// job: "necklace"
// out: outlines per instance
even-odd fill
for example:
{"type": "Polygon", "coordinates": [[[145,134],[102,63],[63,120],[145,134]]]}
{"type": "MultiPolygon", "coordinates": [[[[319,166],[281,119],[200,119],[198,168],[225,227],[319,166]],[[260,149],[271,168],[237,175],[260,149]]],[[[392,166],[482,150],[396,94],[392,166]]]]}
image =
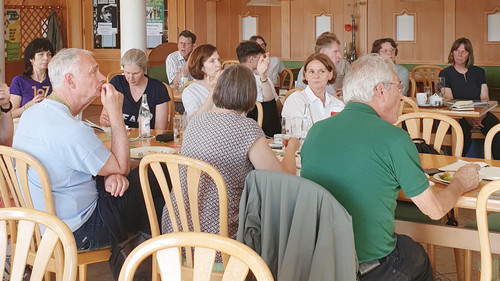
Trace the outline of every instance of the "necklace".
{"type": "Polygon", "coordinates": [[[60,97],[53,92],[49,95],[49,98],[57,102],[61,103],[67,107],[70,111],[71,113],[71,109],[67,103],[60,97]]]}
{"type": "Polygon", "coordinates": [[[454,66],[454,67],[458,73],[462,74],[464,77],[465,82],[467,82],[467,78],[466,74],[468,71],[468,69],[466,67],[462,68],[457,67],[459,66],[454,66]]]}

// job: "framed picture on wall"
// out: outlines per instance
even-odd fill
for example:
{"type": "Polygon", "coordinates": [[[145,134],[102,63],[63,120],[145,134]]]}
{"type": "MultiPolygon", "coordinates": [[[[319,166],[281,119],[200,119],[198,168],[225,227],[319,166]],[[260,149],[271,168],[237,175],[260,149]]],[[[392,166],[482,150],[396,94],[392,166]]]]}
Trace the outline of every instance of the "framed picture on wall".
{"type": "Polygon", "coordinates": [[[93,0],[93,23],[94,47],[95,49],[102,48],[120,49],[119,30],[119,5],[118,0],[93,0]]]}

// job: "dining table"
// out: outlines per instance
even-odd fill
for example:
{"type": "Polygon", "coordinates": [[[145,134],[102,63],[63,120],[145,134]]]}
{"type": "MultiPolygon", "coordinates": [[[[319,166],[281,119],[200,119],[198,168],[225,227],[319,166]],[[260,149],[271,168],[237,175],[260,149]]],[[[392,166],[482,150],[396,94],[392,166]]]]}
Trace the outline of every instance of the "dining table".
{"type": "MultiPolygon", "coordinates": [[[[181,145],[179,143],[175,143],[174,140],[165,142],[163,141],[158,141],[156,138],[157,135],[163,134],[169,132],[173,132],[170,130],[151,130],[151,136],[143,138],[138,137],[140,131],[136,128],[129,128],[127,131],[127,135],[129,142],[130,149],[138,148],[153,147],[166,147],[174,149],[176,151],[173,153],[179,153],[181,145]]],[[[100,132],[96,131],[96,134],[98,137],[108,149],[111,149],[111,134],[106,132],[100,132]]],[[[131,157],[130,162],[130,167],[133,168],[138,167],[140,162],[140,158],[135,158],[131,157]]]]}
{"type": "MultiPolygon", "coordinates": [[[[480,106],[475,106],[473,110],[452,110],[450,105],[445,105],[437,107],[429,106],[418,106],[421,112],[426,112],[437,113],[449,116],[454,118],[475,117],[479,117],[485,114],[498,106],[498,101],[491,100],[484,105],[480,106]]],[[[414,112],[410,105],[405,104],[403,108],[403,113],[409,113],[414,112]]],[[[416,103],[416,98],[411,99],[416,103]]]]}

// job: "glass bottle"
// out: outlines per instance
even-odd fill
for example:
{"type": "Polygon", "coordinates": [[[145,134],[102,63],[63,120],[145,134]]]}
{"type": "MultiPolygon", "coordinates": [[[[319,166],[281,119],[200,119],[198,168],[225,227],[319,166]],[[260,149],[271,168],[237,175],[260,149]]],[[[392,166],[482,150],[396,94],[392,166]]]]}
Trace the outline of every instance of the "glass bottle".
{"type": "Polygon", "coordinates": [[[143,93],[142,98],[141,105],[139,111],[138,117],[139,129],[139,137],[149,137],[150,135],[150,123],[152,118],[152,114],[150,112],[149,106],[147,101],[147,97],[146,93],[143,93]]]}
{"type": "Polygon", "coordinates": [[[309,130],[312,126],[313,125],[313,121],[311,115],[310,108],[310,104],[306,103],[305,106],[302,122],[301,139],[302,142],[305,141],[307,134],[309,130]]]}
{"type": "Polygon", "coordinates": [[[347,44],[347,43],[348,42],[344,42],[344,49],[343,58],[347,60],[348,60],[347,44]]]}

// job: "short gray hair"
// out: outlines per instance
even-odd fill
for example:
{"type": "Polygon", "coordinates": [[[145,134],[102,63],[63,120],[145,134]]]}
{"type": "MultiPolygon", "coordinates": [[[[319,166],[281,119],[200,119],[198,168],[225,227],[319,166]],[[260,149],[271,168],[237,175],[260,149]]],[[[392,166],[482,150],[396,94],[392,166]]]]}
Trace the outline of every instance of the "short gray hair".
{"type": "Polygon", "coordinates": [[[61,49],[50,61],[48,65],[48,73],[53,89],[61,88],[64,84],[64,75],[68,73],[72,74],[76,77],[78,77],[80,73],[80,67],[81,55],[86,54],[91,56],[94,54],[87,50],[79,49],[75,48],[61,49]]]}
{"type": "Polygon", "coordinates": [[[343,94],[344,102],[347,103],[351,101],[370,102],[373,100],[374,90],[377,84],[382,83],[388,89],[392,80],[392,72],[395,71],[395,66],[393,62],[386,58],[377,54],[369,54],[362,57],[353,63],[352,67],[345,77],[343,84],[343,94]]]}
{"type": "Polygon", "coordinates": [[[135,65],[142,69],[143,69],[145,72],[148,66],[148,60],[145,53],[142,50],[133,48],[126,51],[121,60],[121,66],[123,67],[126,65],[135,65]]]}

